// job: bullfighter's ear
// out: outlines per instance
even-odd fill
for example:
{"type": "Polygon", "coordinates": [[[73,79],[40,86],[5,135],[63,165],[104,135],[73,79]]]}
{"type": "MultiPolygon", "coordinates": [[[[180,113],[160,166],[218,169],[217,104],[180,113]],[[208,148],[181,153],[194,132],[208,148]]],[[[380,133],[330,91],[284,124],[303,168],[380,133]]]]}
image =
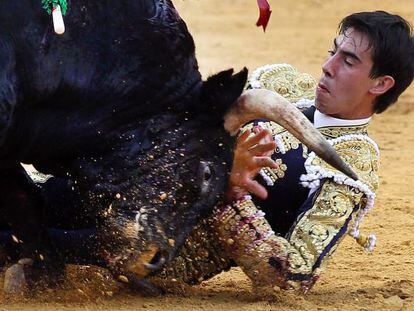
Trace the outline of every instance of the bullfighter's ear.
{"type": "Polygon", "coordinates": [[[220,122],[222,122],[222,118],[221,118],[228,109],[236,100],[241,95],[247,80],[248,71],[245,67],[241,71],[233,75],[234,70],[230,69],[219,73],[208,78],[203,84],[201,95],[201,105],[200,110],[220,122]]]}

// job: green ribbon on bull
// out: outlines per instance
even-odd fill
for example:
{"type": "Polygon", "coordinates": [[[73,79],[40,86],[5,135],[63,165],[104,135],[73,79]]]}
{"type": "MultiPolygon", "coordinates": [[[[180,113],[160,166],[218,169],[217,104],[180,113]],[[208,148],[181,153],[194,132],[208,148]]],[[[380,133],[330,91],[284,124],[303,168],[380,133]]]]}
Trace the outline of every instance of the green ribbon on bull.
{"type": "Polygon", "coordinates": [[[52,13],[52,9],[56,6],[58,5],[61,7],[61,11],[63,16],[66,14],[67,10],[67,1],[65,0],[42,0],[42,5],[45,10],[50,14],[52,13]]]}

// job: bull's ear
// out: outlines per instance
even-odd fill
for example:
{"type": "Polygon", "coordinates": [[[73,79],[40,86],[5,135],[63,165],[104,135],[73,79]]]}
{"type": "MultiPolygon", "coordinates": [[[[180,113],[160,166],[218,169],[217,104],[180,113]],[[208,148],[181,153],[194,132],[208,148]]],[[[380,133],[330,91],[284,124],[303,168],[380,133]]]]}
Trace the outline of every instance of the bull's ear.
{"type": "Polygon", "coordinates": [[[239,73],[233,74],[233,69],[226,70],[210,77],[203,84],[201,95],[201,99],[200,112],[205,113],[216,119],[217,121],[222,122],[222,118],[221,117],[236,100],[241,95],[247,80],[248,71],[247,68],[243,68],[239,73]],[[221,116],[218,119],[217,116],[221,116]]]}

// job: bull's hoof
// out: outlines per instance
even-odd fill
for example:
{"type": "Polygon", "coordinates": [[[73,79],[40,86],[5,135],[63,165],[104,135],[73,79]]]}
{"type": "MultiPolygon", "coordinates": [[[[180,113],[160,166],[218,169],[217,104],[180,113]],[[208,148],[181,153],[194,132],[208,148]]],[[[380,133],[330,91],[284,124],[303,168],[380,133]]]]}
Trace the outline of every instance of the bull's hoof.
{"type": "Polygon", "coordinates": [[[20,260],[15,264],[8,268],[5,273],[4,284],[3,289],[5,293],[10,294],[23,294],[27,290],[28,286],[27,272],[33,267],[33,259],[25,258],[20,260]]]}

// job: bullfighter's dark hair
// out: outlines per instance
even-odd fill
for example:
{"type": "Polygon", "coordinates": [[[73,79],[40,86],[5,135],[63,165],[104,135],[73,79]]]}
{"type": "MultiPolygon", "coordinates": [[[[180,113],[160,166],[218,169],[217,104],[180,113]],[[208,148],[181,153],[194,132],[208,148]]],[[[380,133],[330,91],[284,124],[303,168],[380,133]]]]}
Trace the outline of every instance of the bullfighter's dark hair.
{"type": "Polygon", "coordinates": [[[373,66],[370,74],[371,78],[387,75],[392,76],[396,84],[385,93],[377,97],[374,106],[374,112],[380,113],[386,110],[389,106],[397,101],[399,96],[411,83],[414,77],[414,40],[412,27],[409,22],[400,16],[391,14],[383,11],[376,11],[374,12],[361,12],[350,15],[344,18],[340,23],[338,28],[340,34],[345,34],[347,29],[352,28],[366,35],[369,40],[369,46],[372,50],[372,54],[373,66]]]}

